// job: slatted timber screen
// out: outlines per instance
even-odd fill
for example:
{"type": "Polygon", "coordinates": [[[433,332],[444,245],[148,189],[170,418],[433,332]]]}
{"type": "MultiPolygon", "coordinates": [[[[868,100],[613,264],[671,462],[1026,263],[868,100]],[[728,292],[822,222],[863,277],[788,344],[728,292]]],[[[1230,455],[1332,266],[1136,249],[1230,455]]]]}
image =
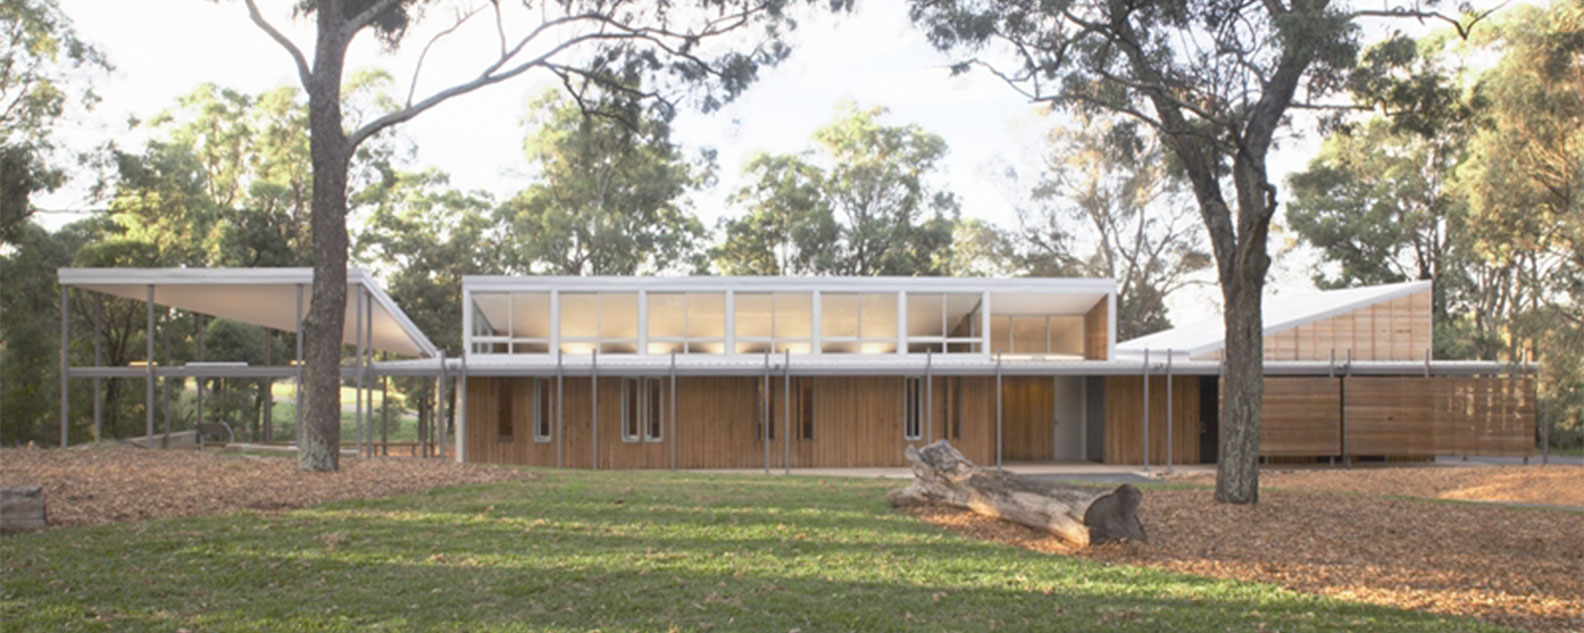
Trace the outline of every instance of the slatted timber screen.
{"type": "Polygon", "coordinates": [[[1342,395],[1340,379],[1325,377],[1265,377],[1261,410],[1260,435],[1260,455],[1269,456],[1319,455],[1317,456],[1341,455],[1341,438],[1342,395]]]}
{"type": "MultiPolygon", "coordinates": [[[[1432,346],[1431,292],[1426,290],[1321,320],[1268,334],[1264,338],[1264,358],[1268,360],[1329,360],[1334,350],[1336,360],[1346,360],[1351,349],[1353,360],[1423,360],[1425,351],[1432,346]]],[[[1195,360],[1219,360],[1222,356],[1221,349],[1196,356],[1195,360]]]]}
{"type": "Polygon", "coordinates": [[[1441,454],[1465,454],[1527,456],[1533,454],[1535,443],[1536,404],[1535,380],[1529,377],[1449,377],[1438,379],[1435,392],[1436,406],[1443,426],[1438,436],[1441,454]]]}
{"type": "MultiPolygon", "coordinates": [[[[1106,377],[1105,418],[1105,462],[1112,464],[1143,464],[1143,378],[1139,376],[1106,377]]],[[[1172,388],[1173,395],[1172,462],[1176,464],[1191,464],[1200,462],[1199,445],[1201,431],[1199,381],[1197,377],[1174,376],[1172,388]]],[[[1166,425],[1167,417],[1165,376],[1150,376],[1149,452],[1151,464],[1165,464],[1167,459],[1166,425]]]]}
{"type": "Polygon", "coordinates": [[[1345,387],[1345,441],[1347,453],[1353,455],[1434,455],[1440,447],[1436,436],[1439,427],[1435,404],[1435,393],[1427,379],[1416,377],[1390,376],[1386,377],[1351,377],[1343,379],[1345,387]]]}

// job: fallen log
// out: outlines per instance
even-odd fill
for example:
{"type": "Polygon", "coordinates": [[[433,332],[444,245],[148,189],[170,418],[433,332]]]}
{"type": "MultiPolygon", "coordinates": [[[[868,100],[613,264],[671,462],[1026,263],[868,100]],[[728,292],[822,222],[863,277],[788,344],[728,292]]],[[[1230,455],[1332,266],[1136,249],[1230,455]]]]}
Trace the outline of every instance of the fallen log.
{"type": "Polygon", "coordinates": [[[46,528],[47,522],[44,493],[42,487],[37,485],[0,488],[0,534],[9,534],[46,528]]]}
{"type": "Polygon", "coordinates": [[[1142,492],[1126,483],[1113,489],[1080,486],[978,468],[943,439],[920,449],[909,446],[905,453],[915,477],[910,486],[892,491],[887,495],[893,506],[944,505],[967,509],[978,514],[1010,521],[1046,531],[1079,546],[1122,540],[1148,541],[1136,514],[1142,492]]]}

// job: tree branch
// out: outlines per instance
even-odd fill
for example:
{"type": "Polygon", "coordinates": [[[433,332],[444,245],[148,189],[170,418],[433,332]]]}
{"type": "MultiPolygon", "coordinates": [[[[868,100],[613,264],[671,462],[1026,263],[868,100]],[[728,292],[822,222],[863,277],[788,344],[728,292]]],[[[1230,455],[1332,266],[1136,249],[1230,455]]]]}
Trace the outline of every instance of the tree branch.
{"type": "Polygon", "coordinates": [[[305,90],[312,92],[312,75],[305,57],[298,47],[294,44],[264,18],[257,6],[255,0],[245,0],[252,21],[287,51],[293,59],[298,71],[300,80],[305,90]]]}

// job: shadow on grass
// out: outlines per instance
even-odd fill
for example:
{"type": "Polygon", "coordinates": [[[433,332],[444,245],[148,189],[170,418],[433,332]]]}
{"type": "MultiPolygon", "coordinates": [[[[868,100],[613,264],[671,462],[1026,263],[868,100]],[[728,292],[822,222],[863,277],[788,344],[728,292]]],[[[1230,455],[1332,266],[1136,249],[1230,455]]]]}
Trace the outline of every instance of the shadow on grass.
{"type": "Polygon", "coordinates": [[[549,473],[540,481],[456,488],[397,498],[342,502],[280,515],[249,514],[64,530],[0,541],[4,581],[0,612],[8,630],[260,630],[348,630],[375,627],[428,630],[750,630],[754,631],[1049,630],[1478,630],[1477,623],[1293,594],[1267,585],[1224,581],[1045,555],[963,538],[888,511],[880,493],[895,482],[843,482],[657,474],[637,480],[616,473],[549,473]]]}

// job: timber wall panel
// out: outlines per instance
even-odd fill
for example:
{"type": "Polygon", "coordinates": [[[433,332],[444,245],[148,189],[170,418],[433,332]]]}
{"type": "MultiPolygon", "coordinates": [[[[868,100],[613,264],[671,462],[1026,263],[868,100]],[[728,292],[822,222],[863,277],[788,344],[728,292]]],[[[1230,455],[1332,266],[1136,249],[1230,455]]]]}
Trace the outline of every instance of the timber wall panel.
{"type": "Polygon", "coordinates": [[[1437,410],[1434,391],[1424,378],[1391,376],[1387,377],[1345,377],[1345,446],[1349,455],[1430,455],[1436,453],[1442,440],[1437,439],[1437,410]]]}
{"type": "Polygon", "coordinates": [[[1085,338],[1085,347],[1084,358],[1091,360],[1108,360],[1110,323],[1109,312],[1109,298],[1103,298],[1084,316],[1085,338]]]}
{"type": "Polygon", "coordinates": [[[1029,376],[1003,377],[1003,459],[1010,461],[1035,461],[1052,459],[1054,454],[1054,386],[1051,377],[1029,376]]]}
{"type": "Polygon", "coordinates": [[[679,468],[755,468],[764,466],[763,445],[759,438],[760,413],[757,394],[762,378],[750,377],[690,377],[679,379],[677,405],[678,431],[676,435],[679,468]]]}
{"type": "MultiPolygon", "coordinates": [[[[1106,378],[1105,417],[1105,464],[1143,464],[1143,378],[1139,376],[1112,376],[1106,378]]],[[[1199,377],[1173,376],[1173,396],[1172,463],[1177,464],[1199,463],[1200,414],[1199,377]]],[[[1150,382],[1149,464],[1165,464],[1167,459],[1166,426],[1167,415],[1165,377],[1151,375],[1150,382]]]]}
{"type": "Polygon", "coordinates": [[[1341,454],[1341,412],[1342,400],[1340,379],[1324,377],[1265,377],[1261,410],[1260,437],[1260,455],[1272,456],[1311,455],[1325,456],[1341,454]]]}

